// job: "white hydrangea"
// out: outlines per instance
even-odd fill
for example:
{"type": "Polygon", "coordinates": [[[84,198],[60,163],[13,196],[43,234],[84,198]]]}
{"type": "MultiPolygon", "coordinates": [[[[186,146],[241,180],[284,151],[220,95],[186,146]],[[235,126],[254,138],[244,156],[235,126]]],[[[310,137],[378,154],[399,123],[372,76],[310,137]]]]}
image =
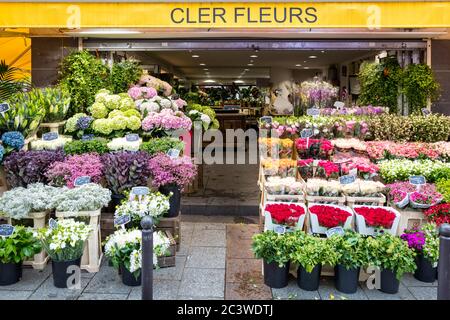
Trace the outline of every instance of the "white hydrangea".
{"type": "Polygon", "coordinates": [[[109,149],[109,150],[114,151],[122,150],[129,151],[138,151],[142,143],[142,139],[140,139],[136,141],[127,141],[125,137],[121,137],[123,138],[115,138],[110,141],[107,145],[109,149]]]}
{"type": "Polygon", "coordinates": [[[143,113],[146,111],[149,113],[150,112],[158,112],[160,111],[160,107],[157,102],[147,101],[140,104],[139,108],[142,114],[143,113]]]}
{"type": "Polygon", "coordinates": [[[209,116],[205,114],[201,114],[200,119],[201,117],[201,121],[209,125],[211,121],[210,117],[209,116]]]}
{"type": "Polygon", "coordinates": [[[172,101],[168,99],[162,99],[159,103],[162,109],[171,109],[172,107],[172,101]]]}

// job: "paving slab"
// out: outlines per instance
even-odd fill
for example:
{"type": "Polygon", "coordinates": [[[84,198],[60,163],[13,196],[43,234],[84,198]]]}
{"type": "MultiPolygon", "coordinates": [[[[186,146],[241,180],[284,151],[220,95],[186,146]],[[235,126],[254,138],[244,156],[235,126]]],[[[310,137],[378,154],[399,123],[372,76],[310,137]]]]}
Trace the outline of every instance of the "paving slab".
{"type": "Polygon", "coordinates": [[[218,247],[191,247],[186,262],[186,268],[215,268],[224,269],[226,265],[225,266],[226,252],[226,248],[218,247]]]}
{"type": "Polygon", "coordinates": [[[240,282],[242,283],[226,283],[225,300],[268,300],[272,299],[272,295],[271,291],[269,287],[261,283],[240,282]]]}
{"type": "Polygon", "coordinates": [[[262,264],[261,260],[257,259],[227,259],[226,270],[226,283],[240,283],[245,281],[255,283],[263,283],[262,268],[262,264]]]}
{"type": "Polygon", "coordinates": [[[255,224],[234,224],[232,225],[227,225],[227,238],[231,238],[235,240],[247,240],[252,239],[253,235],[259,232],[259,226],[255,224]]]}
{"type": "Polygon", "coordinates": [[[437,287],[426,287],[420,286],[422,287],[408,287],[408,289],[417,300],[437,300],[437,287]]]}
{"type": "Polygon", "coordinates": [[[49,277],[29,298],[31,300],[76,300],[81,294],[86,287],[90,279],[88,279],[81,277],[80,289],[76,289],[58,288],[55,287],[53,281],[53,277],[49,277]]]}
{"type": "Polygon", "coordinates": [[[30,268],[22,268],[22,279],[18,282],[12,285],[6,286],[0,286],[0,296],[2,290],[35,291],[51,274],[51,265],[47,265],[44,270],[37,270],[30,268]]]}
{"type": "Polygon", "coordinates": [[[179,290],[178,295],[183,297],[188,296],[201,299],[202,298],[211,297],[224,298],[225,278],[225,269],[208,269],[186,268],[185,269],[179,290]]]}
{"type": "Polygon", "coordinates": [[[89,293],[99,293],[106,294],[104,293],[115,294],[121,293],[124,294],[130,294],[131,288],[123,284],[120,276],[117,270],[107,264],[102,266],[100,270],[90,281],[84,292],[89,293]]]}
{"type": "MultiPolygon", "coordinates": [[[[176,300],[180,284],[180,281],[172,280],[155,280],[153,288],[153,296],[154,300],[176,300]]],[[[142,286],[132,287],[131,293],[129,295],[128,300],[141,300],[142,296],[142,286]]]]}
{"type": "Polygon", "coordinates": [[[78,298],[78,300],[127,300],[128,296],[128,294],[112,294],[92,293],[82,293],[78,298]]]}
{"type": "Polygon", "coordinates": [[[225,230],[226,228],[226,224],[222,223],[195,223],[194,228],[194,233],[204,230],[225,230]]]}
{"type": "Polygon", "coordinates": [[[176,263],[174,267],[170,267],[155,269],[153,273],[153,278],[156,280],[181,280],[182,276],[185,266],[186,260],[186,256],[180,256],[177,254],[176,258],[175,256],[176,263]]]}
{"type": "Polygon", "coordinates": [[[407,287],[400,283],[399,290],[399,292],[395,294],[390,294],[381,292],[380,290],[367,288],[367,286],[363,285],[362,286],[363,289],[369,300],[415,300],[414,296],[410,292],[407,287]]]}
{"type": "Polygon", "coordinates": [[[249,259],[254,258],[254,255],[252,249],[251,250],[252,240],[250,239],[246,239],[238,240],[231,238],[227,238],[227,258],[243,258],[243,259],[247,258],[249,259]]]}
{"type": "Polygon", "coordinates": [[[0,292],[0,300],[25,300],[29,298],[33,292],[34,291],[29,291],[7,290],[3,290],[1,291],[0,292]]]}
{"type": "Polygon", "coordinates": [[[226,233],[224,229],[222,230],[204,230],[194,231],[194,232],[191,244],[193,246],[217,247],[226,247],[226,233]]]}
{"type": "Polygon", "coordinates": [[[318,291],[308,291],[300,289],[297,284],[296,279],[290,276],[290,280],[287,287],[277,289],[273,288],[271,289],[273,297],[273,299],[278,300],[320,300],[320,295],[318,291]]]}
{"type": "Polygon", "coordinates": [[[335,288],[333,278],[329,278],[325,279],[321,279],[320,285],[318,290],[322,300],[369,300],[363,289],[359,285],[356,293],[351,294],[343,293],[339,291],[335,288]]]}
{"type": "Polygon", "coordinates": [[[437,280],[432,283],[430,283],[422,282],[414,278],[413,274],[407,273],[408,274],[404,274],[401,280],[401,283],[408,287],[437,287],[438,283],[437,280]]]}

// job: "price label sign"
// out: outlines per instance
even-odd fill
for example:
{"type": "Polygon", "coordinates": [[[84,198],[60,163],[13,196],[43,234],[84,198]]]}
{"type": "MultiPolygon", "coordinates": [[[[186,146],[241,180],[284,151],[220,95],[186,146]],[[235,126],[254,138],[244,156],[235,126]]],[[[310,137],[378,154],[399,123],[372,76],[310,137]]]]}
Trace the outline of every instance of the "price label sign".
{"type": "Polygon", "coordinates": [[[286,232],[286,228],[285,226],[277,225],[274,228],[274,232],[276,232],[278,234],[285,234],[286,232]]]}
{"type": "Polygon", "coordinates": [[[169,149],[167,153],[168,156],[172,158],[178,158],[180,153],[180,150],[176,149],[169,149]]]}
{"type": "Polygon", "coordinates": [[[79,176],[81,177],[77,177],[74,182],[74,186],[78,187],[83,185],[88,184],[91,182],[91,177],[89,176],[79,176]]]}
{"type": "Polygon", "coordinates": [[[49,133],[44,133],[42,136],[42,140],[47,141],[52,141],[58,139],[59,136],[57,132],[47,132],[49,133]]]}
{"type": "Polygon", "coordinates": [[[81,140],[84,141],[89,141],[93,140],[95,136],[92,134],[86,134],[82,136],[81,140]]]}
{"type": "Polygon", "coordinates": [[[422,114],[425,116],[427,116],[431,114],[431,110],[430,110],[426,108],[422,108],[422,114]]]}
{"type": "Polygon", "coordinates": [[[344,108],[345,104],[345,103],[340,101],[336,101],[334,104],[334,108],[335,107],[339,110],[344,108]]]}
{"type": "Polygon", "coordinates": [[[150,194],[149,193],[149,188],[147,187],[142,186],[138,187],[133,187],[131,191],[134,195],[138,196],[142,196],[150,194]]]}
{"type": "Polygon", "coordinates": [[[58,224],[56,220],[52,218],[50,218],[48,223],[49,223],[50,230],[51,229],[56,229],[58,226],[58,224]]]}
{"type": "Polygon", "coordinates": [[[309,138],[313,136],[314,135],[314,131],[311,129],[304,129],[300,132],[301,138],[309,138]]]}
{"type": "Polygon", "coordinates": [[[134,142],[139,140],[140,139],[138,134],[128,134],[125,136],[126,140],[126,141],[130,142],[134,142]]]}
{"type": "Polygon", "coordinates": [[[342,227],[338,226],[339,227],[330,228],[327,230],[325,234],[326,234],[327,238],[331,237],[331,236],[336,234],[340,236],[344,235],[344,229],[342,227]]]}
{"type": "Polygon", "coordinates": [[[320,115],[320,109],[318,108],[310,108],[308,109],[307,110],[307,115],[310,116],[314,117],[314,118],[320,115]]]}
{"type": "Polygon", "coordinates": [[[271,124],[273,120],[274,119],[270,116],[264,116],[260,118],[260,120],[261,122],[267,124],[271,124]]]}
{"type": "Polygon", "coordinates": [[[10,107],[8,103],[0,103],[0,113],[3,113],[9,111],[10,107]]]}
{"type": "Polygon", "coordinates": [[[351,175],[345,175],[340,177],[339,180],[340,184],[344,184],[342,185],[349,184],[355,182],[356,178],[356,177],[357,176],[349,174],[351,175]]]}
{"type": "Polygon", "coordinates": [[[8,237],[12,235],[14,233],[15,227],[9,224],[3,224],[1,225],[0,226],[0,236],[4,237],[8,237]]]}
{"type": "Polygon", "coordinates": [[[420,176],[410,176],[409,179],[410,184],[417,186],[425,185],[426,184],[426,180],[424,176],[418,175],[420,176]]]}
{"type": "Polygon", "coordinates": [[[130,215],[122,215],[124,216],[120,216],[114,219],[114,225],[117,226],[123,226],[130,222],[131,220],[131,219],[130,215]]]}

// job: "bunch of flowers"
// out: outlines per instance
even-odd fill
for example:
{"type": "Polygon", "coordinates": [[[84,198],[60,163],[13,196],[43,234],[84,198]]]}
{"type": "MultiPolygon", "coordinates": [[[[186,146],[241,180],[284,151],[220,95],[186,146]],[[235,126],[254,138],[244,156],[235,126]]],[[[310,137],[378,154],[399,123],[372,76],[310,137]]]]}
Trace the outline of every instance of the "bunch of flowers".
{"type": "Polygon", "coordinates": [[[39,182],[45,182],[46,178],[44,174],[52,163],[59,161],[63,161],[64,157],[62,150],[52,151],[48,151],[22,151],[14,152],[4,160],[3,165],[5,169],[7,181],[11,187],[26,186],[29,184],[39,182]]]}
{"type": "Polygon", "coordinates": [[[78,177],[87,176],[91,177],[91,182],[99,183],[103,175],[103,165],[100,156],[95,153],[88,153],[86,154],[69,156],[63,161],[59,161],[52,164],[45,173],[45,175],[50,183],[52,185],[60,187],[65,186],[72,188],[74,187],[74,182],[78,177]]]}
{"type": "Polygon", "coordinates": [[[365,219],[366,225],[371,227],[382,228],[388,229],[391,228],[396,216],[392,211],[379,207],[367,207],[361,206],[363,207],[358,207],[354,208],[354,211],[365,219]]]}
{"type": "Polygon", "coordinates": [[[450,162],[450,142],[446,141],[442,141],[432,144],[433,148],[434,149],[438,151],[442,160],[446,162],[450,162]]]}
{"type": "Polygon", "coordinates": [[[437,204],[442,201],[442,195],[436,192],[436,193],[427,194],[417,191],[413,192],[409,195],[409,197],[410,201],[413,206],[413,207],[417,207],[422,208],[422,209],[431,207],[433,205],[437,204]]]}
{"type": "Polygon", "coordinates": [[[175,112],[179,110],[181,105],[184,105],[180,101],[182,99],[172,100],[171,98],[161,97],[157,95],[150,99],[146,99],[136,100],[135,103],[136,106],[144,117],[148,115],[149,113],[153,112],[157,113],[165,109],[169,109],[175,112]]]}
{"type": "Polygon", "coordinates": [[[2,134],[1,139],[3,147],[7,150],[10,149],[10,150],[6,152],[8,153],[13,150],[17,150],[17,151],[22,149],[24,145],[24,137],[22,133],[17,131],[9,131],[11,132],[6,132],[2,134]]]}
{"type": "Polygon", "coordinates": [[[140,79],[138,83],[138,85],[145,86],[152,88],[153,88],[158,92],[164,95],[165,96],[170,96],[172,92],[173,88],[170,84],[155,77],[148,75],[149,74],[144,72],[140,79]]]}
{"type": "Polygon", "coordinates": [[[330,140],[322,139],[313,139],[299,138],[295,140],[295,145],[299,154],[301,158],[305,159],[311,157],[316,159],[320,158],[321,159],[326,159],[330,158],[333,152],[333,146],[330,140]]]}
{"type": "Polygon", "coordinates": [[[369,126],[366,121],[352,118],[347,120],[345,119],[337,119],[334,124],[333,132],[335,137],[345,137],[354,136],[363,138],[370,134],[369,126]]]}
{"type": "Polygon", "coordinates": [[[60,212],[68,212],[72,213],[74,212],[93,211],[98,210],[108,205],[111,199],[111,190],[104,188],[97,184],[93,183],[90,183],[71,189],[64,187],[59,189],[57,193],[53,198],[53,205],[56,210],[60,212]]]}
{"type": "Polygon", "coordinates": [[[342,186],[337,180],[333,180],[329,181],[321,179],[317,179],[308,179],[306,186],[306,191],[308,195],[315,196],[323,196],[336,197],[341,195],[342,191],[342,186]]]}
{"type": "Polygon", "coordinates": [[[282,159],[288,159],[292,158],[293,148],[294,141],[288,138],[283,139],[277,138],[268,138],[260,137],[258,141],[259,141],[261,153],[268,157],[278,157],[282,159]]]}
{"type": "Polygon", "coordinates": [[[156,96],[157,95],[157,91],[153,88],[149,87],[145,87],[133,86],[128,90],[128,94],[133,100],[150,99],[156,96]]]}
{"type": "Polygon", "coordinates": [[[387,190],[390,198],[398,207],[403,208],[408,204],[409,200],[420,203],[425,203],[431,201],[437,201],[442,199],[442,195],[436,191],[436,188],[434,184],[427,183],[421,186],[419,192],[416,187],[408,182],[397,182],[390,184],[386,185],[387,190]],[[411,195],[414,193],[414,196],[411,195]]]}
{"type": "Polygon", "coordinates": [[[319,177],[332,178],[338,178],[339,174],[339,166],[336,164],[330,161],[319,161],[318,163],[317,174],[319,177]]]}
{"type": "Polygon", "coordinates": [[[368,180],[376,176],[379,170],[378,166],[372,163],[367,158],[357,157],[353,157],[351,162],[341,164],[342,173],[345,174],[349,174],[352,170],[357,169],[358,175],[359,177],[363,179],[368,180]]]}
{"type": "Polygon", "coordinates": [[[41,140],[43,139],[32,141],[31,144],[31,149],[34,150],[56,150],[60,148],[63,148],[66,143],[72,141],[72,138],[67,136],[63,136],[59,135],[57,139],[51,140],[41,140]]]}
{"type": "Polygon", "coordinates": [[[346,150],[353,149],[359,152],[365,152],[366,150],[366,144],[365,142],[355,138],[345,138],[347,139],[342,138],[338,138],[331,141],[332,144],[337,148],[346,150]]]}
{"type": "Polygon", "coordinates": [[[306,213],[303,207],[298,205],[292,204],[285,204],[281,203],[279,204],[267,204],[265,207],[265,211],[269,212],[271,216],[273,221],[277,224],[281,224],[289,226],[294,226],[298,221],[299,217],[306,213]]]}
{"type": "Polygon", "coordinates": [[[35,183],[33,184],[29,184],[27,188],[19,187],[10,190],[3,193],[2,197],[0,199],[0,211],[2,215],[14,219],[20,219],[29,218],[29,214],[33,212],[40,212],[53,209],[53,198],[59,191],[58,189],[50,186],[47,186],[41,183],[35,183]]]}
{"type": "Polygon", "coordinates": [[[328,228],[331,228],[344,225],[347,219],[352,214],[347,211],[336,206],[324,205],[314,205],[309,207],[310,213],[315,214],[317,217],[320,226],[328,228]]]}
{"type": "Polygon", "coordinates": [[[218,129],[219,127],[219,122],[216,117],[216,113],[212,107],[208,106],[203,106],[199,104],[189,104],[186,109],[187,112],[188,110],[188,115],[191,119],[194,122],[199,120],[203,122],[203,127],[205,127],[205,123],[207,123],[209,118],[209,125],[207,129],[218,129]],[[195,111],[193,110],[200,112],[191,114],[191,111],[195,111]]]}
{"type": "Polygon", "coordinates": [[[405,233],[401,235],[401,239],[405,240],[408,244],[409,248],[413,249],[419,254],[423,254],[426,259],[433,263],[437,263],[439,259],[439,235],[435,224],[425,224],[419,228],[415,228],[403,231],[405,233]]]}
{"type": "Polygon", "coordinates": [[[305,103],[309,103],[314,105],[318,107],[325,107],[331,103],[331,99],[337,97],[338,87],[334,87],[329,83],[319,80],[314,81],[305,81],[301,83],[301,87],[300,91],[303,98],[306,99],[305,103]]]}
{"type": "Polygon", "coordinates": [[[439,226],[444,223],[450,223],[450,203],[443,203],[445,204],[441,204],[435,205],[424,211],[424,215],[427,217],[428,221],[434,223],[439,226]]]}
{"type": "Polygon", "coordinates": [[[147,117],[146,116],[142,122],[142,128],[144,131],[161,130],[165,131],[182,129],[186,130],[190,130],[192,125],[192,121],[181,112],[175,112],[170,109],[163,109],[160,113],[150,112],[147,117]]]}
{"type": "Polygon", "coordinates": [[[379,163],[380,175],[386,183],[390,183],[396,181],[405,181],[409,179],[409,176],[416,175],[422,175],[430,182],[435,182],[440,178],[444,178],[443,175],[449,175],[450,179],[450,163],[444,163],[440,161],[424,160],[416,160],[397,159],[393,160],[384,160],[379,163]]]}
{"type": "Polygon", "coordinates": [[[130,199],[130,201],[126,201],[116,208],[115,217],[118,217],[126,215],[130,216],[134,226],[140,227],[140,222],[144,216],[149,215],[153,217],[155,225],[161,216],[169,210],[170,206],[169,200],[169,196],[166,196],[158,192],[154,192],[147,195],[138,200],[134,199],[130,199]]]}
{"type": "Polygon", "coordinates": [[[265,176],[266,175],[278,175],[282,177],[289,177],[287,176],[295,177],[297,161],[289,159],[278,159],[268,158],[261,161],[265,176]]]}
{"type": "Polygon", "coordinates": [[[79,119],[89,117],[87,114],[83,113],[77,113],[67,120],[65,124],[65,132],[74,134],[75,133],[79,130],[82,130],[78,127],[78,123],[79,119]]]}
{"type": "Polygon", "coordinates": [[[388,113],[388,108],[378,106],[374,106],[368,105],[370,106],[360,106],[348,108],[339,109],[333,108],[323,108],[320,110],[320,114],[325,116],[338,115],[380,115],[386,113],[388,113]]]}
{"type": "Polygon", "coordinates": [[[171,185],[177,185],[181,190],[194,179],[197,173],[197,168],[190,157],[186,156],[175,158],[171,158],[166,154],[160,153],[152,157],[148,162],[148,167],[151,173],[152,179],[152,184],[156,187],[171,185]]]}
{"type": "Polygon", "coordinates": [[[283,178],[276,176],[272,176],[267,178],[267,182],[265,183],[265,187],[269,194],[281,194],[298,195],[303,193],[303,186],[304,186],[302,182],[298,181],[293,177],[287,177],[283,178]]]}
{"type": "Polygon", "coordinates": [[[424,143],[406,142],[402,143],[398,143],[390,141],[373,141],[371,142],[367,142],[367,151],[371,159],[376,160],[401,158],[410,159],[436,159],[440,157],[440,153],[438,149],[432,144],[424,143]]]}
{"type": "Polygon", "coordinates": [[[376,181],[367,181],[358,179],[353,183],[342,185],[342,192],[346,195],[356,197],[379,197],[383,193],[385,189],[385,185],[380,182],[376,181]]]}
{"type": "Polygon", "coordinates": [[[405,230],[403,234],[401,235],[401,239],[405,240],[408,244],[409,247],[416,250],[417,251],[422,251],[423,247],[425,243],[425,237],[424,233],[418,230],[418,228],[413,229],[405,230]]]}
{"type": "Polygon", "coordinates": [[[82,222],[78,222],[73,219],[59,219],[56,228],[47,227],[39,230],[37,236],[41,241],[46,251],[53,261],[68,261],[80,258],[82,256],[84,249],[84,244],[92,231],[92,227],[82,222]]]}
{"type": "Polygon", "coordinates": [[[128,151],[137,151],[139,150],[142,143],[142,139],[140,137],[138,140],[134,141],[128,141],[125,136],[120,138],[115,138],[110,141],[107,145],[110,151],[116,151],[123,150],[128,151]]]}
{"type": "Polygon", "coordinates": [[[440,179],[436,184],[437,191],[442,194],[442,198],[444,202],[450,203],[450,179],[440,179]]]}

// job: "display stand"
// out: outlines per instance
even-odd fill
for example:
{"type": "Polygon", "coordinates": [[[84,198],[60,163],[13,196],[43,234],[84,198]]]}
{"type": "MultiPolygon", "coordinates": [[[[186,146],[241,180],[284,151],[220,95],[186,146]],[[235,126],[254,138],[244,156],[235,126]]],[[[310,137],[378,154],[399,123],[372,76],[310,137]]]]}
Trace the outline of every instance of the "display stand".
{"type": "Polygon", "coordinates": [[[181,229],[180,225],[181,217],[181,211],[177,217],[169,218],[164,217],[160,219],[156,226],[156,231],[169,231],[176,243],[176,251],[179,251],[181,242],[181,229]]]}
{"type": "Polygon", "coordinates": [[[420,209],[404,208],[406,209],[397,209],[400,215],[400,220],[398,225],[397,234],[398,235],[399,235],[403,234],[404,230],[413,228],[418,227],[426,223],[427,221],[425,216],[424,215],[422,210],[420,209]]]}

